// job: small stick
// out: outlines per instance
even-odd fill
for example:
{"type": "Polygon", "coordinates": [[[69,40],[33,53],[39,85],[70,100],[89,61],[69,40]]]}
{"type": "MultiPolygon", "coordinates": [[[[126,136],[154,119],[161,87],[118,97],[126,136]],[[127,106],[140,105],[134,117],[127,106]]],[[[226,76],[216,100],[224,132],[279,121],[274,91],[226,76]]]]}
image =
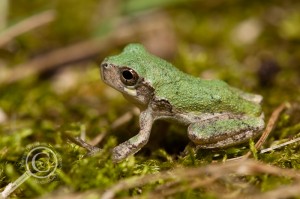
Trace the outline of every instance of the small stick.
{"type": "Polygon", "coordinates": [[[86,142],[79,137],[75,137],[71,139],[71,137],[68,138],[76,144],[86,149],[90,152],[96,151],[95,150],[95,149],[97,150],[98,148],[91,145],[86,142]]]}
{"type": "MultiPolygon", "coordinates": [[[[92,38],[64,47],[55,50],[31,60],[26,63],[15,66],[0,80],[0,85],[11,84],[17,82],[33,75],[36,75],[48,70],[57,68],[63,65],[66,65],[78,61],[88,59],[91,57],[99,56],[99,54],[103,53],[112,48],[112,46],[118,46],[123,45],[130,42],[136,41],[137,35],[143,35],[147,33],[168,31],[168,24],[166,20],[153,20],[148,23],[142,23],[140,19],[136,22],[133,23],[125,17],[121,22],[115,21],[113,24],[118,31],[114,31],[105,36],[92,38]],[[158,26],[157,23],[163,24],[158,26]]],[[[155,14],[151,14],[151,18],[153,18],[155,14]]],[[[1,35],[0,37],[0,47],[1,45],[1,35]]],[[[149,17],[149,14],[144,17],[149,17]]]]}
{"type": "Polygon", "coordinates": [[[257,199],[267,199],[271,198],[274,199],[291,198],[297,198],[298,195],[299,197],[300,191],[299,186],[300,188],[300,183],[298,182],[297,182],[290,185],[281,186],[276,189],[259,194],[255,195],[251,195],[253,196],[250,198],[257,199]]]}
{"type": "Polygon", "coordinates": [[[134,115],[138,115],[139,113],[139,109],[135,108],[131,109],[133,110],[127,112],[115,120],[111,125],[111,129],[116,129],[125,124],[126,123],[127,123],[132,119],[134,115]]]}
{"type": "Polygon", "coordinates": [[[27,18],[24,20],[6,29],[0,33],[0,47],[4,45],[16,37],[35,28],[36,28],[45,24],[51,22],[55,19],[55,14],[56,14],[54,10],[48,10],[43,12],[27,18]]]}
{"type": "Polygon", "coordinates": [[[102,194],[101,199],[110,199],[114,198],[116,194],[120,191],[136,187],[138,187],[161,180],[175,181],[179,179],[182,181],[197,180],[196,176],[203,179],[196,182],[195,186],[202,186],[206,184],[209,184],[216,180],[228,175],[233,174],[241,176],[250,175],[261,173],[288,177],[298,180],[300,179],[300,173],[292,169],[284,169],[249,159],[245,160],[239,159],[241,160],[235,161],[222,163],[212,164],[203,167],[187,168],[179,168],[169,171],[162,171],[157,173],[144,175],[145,176],[135,176],[123,179],[118,182],[109,188],[102,194]],[[210,178],[205,178],[208,174],[210,178]]]}
{"type": "MultiPolygon", "coordinates": [[[[277,121],[281,112],[289,106],[287,103],[282,103],[280,106],[275,109],[270,118],[266,127],[266,128],[262,134],[260,138],[255,145],[255,147],[258,151],[260,149],[263,144],[266,140],[267,138],[274,128],[277,121]]],[[[251,151],[248,152],[248,153],[241,157],[242,158],[246,158],[250,157],[251,153],[251,151]]]]}
{"type": "Polygon", "coordinates": [[[107,134],[107,132],[102,132],[99,134],[89,142],[92,146],[98,145],[105,137],[107,134]]]}
{"type": "Polygon", "coordinates": [[[265,149],[262,149],[260,152],[261,154],[271,151],[275,149],[277,149],[284,146],[300,141],[300,137],[296,138],[291,140],[278,145],[273,146],[265,149]]]}
{"type": "Polygon", "coordinates": [[[66,137],[72,142],[81,147],[86,149],[89,152],[84,156],[87,157],[85,156],[90,156],[100,151],[101,149],[97,147],[91,145],[86,142],[79,137],[73,137],[65,133],[63,133],[65,137],[66,137]]]}

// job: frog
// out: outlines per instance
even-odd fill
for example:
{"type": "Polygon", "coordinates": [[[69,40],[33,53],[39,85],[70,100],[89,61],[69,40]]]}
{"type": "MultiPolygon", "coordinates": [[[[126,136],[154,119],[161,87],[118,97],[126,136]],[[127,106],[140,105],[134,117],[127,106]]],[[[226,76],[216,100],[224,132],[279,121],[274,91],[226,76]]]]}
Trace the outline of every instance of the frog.
{"type": "Polygon", "coordinates": [[[246,92],[231,86],[222,80],[214,79],[205,79],[187,74],[177,68],[167,61],[148,52],[142,44],[136,43],[132,43],[127,45],[120,54],[106,57],[100,65],[100,70],[101,78],[104,83],[118,91],[129,101],[139,108],[140,112],[139,119],[139,132],[128,140],[118,145],[112,149],[112,158],[114,162],[119,162],[136,153],[146,145],[149,139],[152,127],[155,121],[160,120],[164,120],[187,126],[188,139],[200,149],[217,149],[224,148],[246,142],[257,137],[263,130],[265,125],[264,120],[264,114],[261,107],[263,96],[246,92]]]}

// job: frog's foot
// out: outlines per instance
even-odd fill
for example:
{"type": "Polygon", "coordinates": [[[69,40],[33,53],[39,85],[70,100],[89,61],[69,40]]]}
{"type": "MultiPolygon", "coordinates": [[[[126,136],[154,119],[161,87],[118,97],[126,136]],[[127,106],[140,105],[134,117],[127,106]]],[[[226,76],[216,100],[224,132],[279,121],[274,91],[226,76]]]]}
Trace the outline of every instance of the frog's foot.
{"type": "Polygon", "coordinates": [[[236,119],[232,119],[209,121],[204,121],[197,123],[191,124],[188,128],[188,136],[194,143],[198,145],[197,148],[220,148],[229,146],[234,145],[248,141],[250,138],[254,138],[260,134],[264,127],[264,123],[263,119],[259,118],[246,118],[242,119],[238,118],[236,119]]]}
{"type": "Polygon", "coordinates": [[[117,163],[124,159],[130,155],[134,154],[140,150],[148,141],[150,136],[151,130],[152,125],[154,120],[152,116],[152,111],[150,110],[146,110],[140,113],[140,128],[141,128],[138,134],[126,141],[120,144],[113,149],[112,153],[112,157],[113,161],[117,163]]]}
{"type": "Polygon", "coordinates": [[[112,158],[113,162],[117,163],[131,155],[136,153],[137,152],[148,142],[149,138],[149,133],[147,134],[140,133],[138,134],[127,141],[124,142],[115,147],[112,152],[112,158]]]}

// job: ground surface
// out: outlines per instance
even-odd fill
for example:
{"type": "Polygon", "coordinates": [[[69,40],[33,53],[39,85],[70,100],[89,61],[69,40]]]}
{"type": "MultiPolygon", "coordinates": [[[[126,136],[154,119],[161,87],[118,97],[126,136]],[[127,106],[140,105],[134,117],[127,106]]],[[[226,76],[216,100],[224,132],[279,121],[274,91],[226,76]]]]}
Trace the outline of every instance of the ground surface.
{"type": "MultiPolygon", "coordinates": [[[[300,197],[300,158],[298,142],[262,154],[255,149],[252,142],[222,150],[202,150],[196,151],[192,148],[182,153],[188,142],[185,128],[160,122],[156,123],[148,145],[136,155],[118,164],[113,164],[110,158],[110,150],[119,143],[133,136],[138,130],[138,114],[134,107],[123,99],[122,95],[100,82],[98,64],[106,55],[117,54],[128,42],[142,42],[151,52],[168,60],[182,70],[195,76],[221,79],[238,88],[264,96],[263,108],[268,121],[274,109],[284,102],[288,102],[286,109],[282,112],[270,136],[263,145],[263,149],[298,138],[300,131],[300,12],[300,2],[296,1],[198,1],[145,1],[131,0],[127,1],[107,0],[97,1],[63,0],[47,1],[31,0],[8,1],[2,0],[0,6],[0,89],[0,191],[4,190],[5,186],[23,174],[30,162],[29,172],[34,170],[32,150],[39,146],[44,146],[36,162],[37,169],[55,169],[54,175],[49,178],[38,178],[30,177],[10,195],[15,198],[68,197],[89,198],[135,197],[204,198],[239,198],[248,197],[259,198],[300,197]],[[80,137],[104,150],[92,156],[85,156],[88,151],[72,142],[71,138],[80,137]],[[246,154],[249,150],[253,154],[247,160],[228,160],[246,154]]],[[[34,174],[44,177],[40,172],[34,174]]]]}

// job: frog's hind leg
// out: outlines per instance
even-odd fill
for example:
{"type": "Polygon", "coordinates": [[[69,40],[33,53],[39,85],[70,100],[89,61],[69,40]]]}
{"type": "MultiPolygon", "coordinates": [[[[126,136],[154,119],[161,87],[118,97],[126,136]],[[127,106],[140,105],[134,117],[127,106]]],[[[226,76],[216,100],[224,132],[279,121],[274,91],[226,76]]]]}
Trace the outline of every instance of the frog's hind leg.
{"type": "Polygon", "coordinates": [[[207,121],[203,121],[196,123],[192,123],[188,128],[188,136],[194,143],[198,145],[197,147],[202,148],[220,148],[229,146],[234,145],[248,141],[251,138],[253,138],[260,134],[264,127],[264,122],[262,118],[245,118],[243,119],[239,118],[234,119],[230,119],[207,121]]]}

